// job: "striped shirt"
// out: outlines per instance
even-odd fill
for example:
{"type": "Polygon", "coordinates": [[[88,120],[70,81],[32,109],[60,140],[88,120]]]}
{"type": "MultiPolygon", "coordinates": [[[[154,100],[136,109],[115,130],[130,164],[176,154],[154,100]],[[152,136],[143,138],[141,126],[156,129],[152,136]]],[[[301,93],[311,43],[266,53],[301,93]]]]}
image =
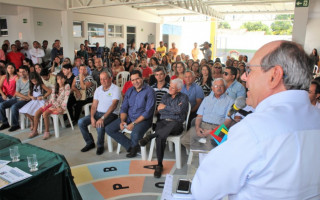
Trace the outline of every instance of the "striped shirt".
{"type": "Polygon", "coordinates": [[[169,91],[169,85],[170,84],[166,83],[165,84],[160,90],[158,87],[156,82],[155,84],[154,84],[151,86],[155,92],[156,94],[156,106],[158,106],[161,101],[162,98],[164,94],[168,93],[169,91]]]}

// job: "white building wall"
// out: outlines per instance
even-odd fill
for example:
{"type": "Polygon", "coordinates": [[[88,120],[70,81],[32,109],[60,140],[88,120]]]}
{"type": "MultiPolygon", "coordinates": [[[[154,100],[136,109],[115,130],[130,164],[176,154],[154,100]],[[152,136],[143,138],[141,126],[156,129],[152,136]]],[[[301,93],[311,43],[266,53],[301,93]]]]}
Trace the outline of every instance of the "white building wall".
{"type": "Polygon", "coordinates": [[[122,19],[110,17],[94,15],[79,13],[74,13],[73,16],[73,20],[76,21],[83,21],[84,23],[84,37],[78,38],[74,38],[74,45],[76,49],[79,49],[80,44],[84,42],[85,39],[88,39],[88,35],[87,31],[88,27],[87,25],[88,23],[92,23],[105,24],[106,38],[106,46],[110,48],[111,47],[113,42],[122,43],[126,44],[126,27],[129,26],[135,26],[136,28],[136,46],[138,49],[140,41],[144,43],[148,41],[148,37],[150,34],[155,35],[156,35],[156,24],[154,23],[139,21],[134,20],[122,19]],[[108,35],[107,29],[108,25],[123,25],[123,27],[124,33],[122,38],[118,37],[110,37],[106,36],[108,35]]]}
{"type": "Polygon", "coordinates": [[[305,43],[304,47],[307,52],[307,53],[311,53],[313,48],[316,48],[318,51],[319,53],[320,47],[319,27],[320,21],[320,1],[314,0],[310,0],[309,9],[309,16],[306,30],[305,43]]]}
{"type": "MultiPolygon", "coordinates": [[[[12,14],[9,12],[0,13],[0,17],[5,17],[7,20],[9,36],[0,37],[0,45],[6,39],[13,43],[15,40],[26,41],[31,45],[34,40],[41,42],[44,40],[48,40],[50,48],[55,39],[60,39],[63,46],[68,45],[63,43],[62,24],[62,15],[61,13],[66,11],[51,10],[47,9],[26,7],[22,6],[6,5],[6,7],[0,7],[0,10],[11,10],[12,14]],[[23,19],[27,19],[27,23],[23,23],[23,19]],[[42,23],[39,26],[37,22],[42,23]]],[[[84,33],[82,38],[72,38],[73,42],[72,42],[74,50],[79,49],[80,44],[84,42],[84,40],[88,38],[87,29],[88,28],[87,23],[101,23],[105,24],[106,44],[110,48],[113,42],[124,43],[126,44],[126,26],[136,26],[136,39],[137,47],[138,49],[140,41],[144,43],[148,41],[149,34],[156,35],[156,23],[125,19],[88,14],[76,13],[72,13],[72,21],[84,21],[84,28],[83,26],[84,33]],[[109,38],[108,36],[107,28],[108,24],[124,25],[123,26],[124,33],[122,38],[109,38]]],[[[73,51],[65,52],[65,56],[73,58],[73,51]]]]}

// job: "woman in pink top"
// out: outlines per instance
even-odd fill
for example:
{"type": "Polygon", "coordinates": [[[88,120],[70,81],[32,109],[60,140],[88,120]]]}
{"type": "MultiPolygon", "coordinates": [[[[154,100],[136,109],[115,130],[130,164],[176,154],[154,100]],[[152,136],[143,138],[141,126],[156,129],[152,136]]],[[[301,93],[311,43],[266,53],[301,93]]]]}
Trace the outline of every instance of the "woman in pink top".
{"type": "Polygon", "coordinates": [[[18,76],[16,74],[16,68],[14,64],[12,63],[8,63],[7,66],[6,75],[1,77],[0,84],[1,89],[0,91],[1,97],[0,102],[2,102],[8,99],[10,99],[15,95],[16,87],[16,81],[18,80],[18,76]]]}

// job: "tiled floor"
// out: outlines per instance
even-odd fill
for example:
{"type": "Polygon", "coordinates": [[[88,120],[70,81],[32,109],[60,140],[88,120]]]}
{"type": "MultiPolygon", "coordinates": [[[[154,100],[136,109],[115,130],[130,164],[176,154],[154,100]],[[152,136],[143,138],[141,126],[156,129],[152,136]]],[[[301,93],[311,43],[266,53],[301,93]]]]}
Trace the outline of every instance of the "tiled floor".
{"type": "MultiPolygon", "coordinates": [[[[24,143],[29,143],[52,151],[61,154],[65,156],[68,162],[71,167],[83,164],[105,161],[122,159],[126,159],[126,153],[123,148],[122,151],[119,155],[116,152],[117,143],[113,140],[113,152],[108,152],[107,147],[107,142],[105,142],[105,151],[101,156],[96,155],[96,148],[84,153],[79,150],[85,146],[85,144],[78,126],[75,126],[73,131],[71,128],[60,128],[60,137],[55,139],[53,128],[50,129],[51,137],[47,140],[42,140],[42,134],[36,137],[28,140],[28,135],[30,131],[29,128],[11,133],[6,130],[2,131],[1,132],[20,139],[24,143]]],[[[182,169],[174,171],[180,175],[187,173],[187,156],[184,148],[182,146],[182,169]]],[[[170,152],[167,147],[165,154],[165,159],[175,159],[174,151],[170,152]]],[[[94,138],[96,139],[96,133],[95,129],[91,129],[94,138]]],[[[156,159],[155,150],[153,159],[156,159]]],[[[147,154],[149,151],[149,145],[147,148],[147,154]]]]}

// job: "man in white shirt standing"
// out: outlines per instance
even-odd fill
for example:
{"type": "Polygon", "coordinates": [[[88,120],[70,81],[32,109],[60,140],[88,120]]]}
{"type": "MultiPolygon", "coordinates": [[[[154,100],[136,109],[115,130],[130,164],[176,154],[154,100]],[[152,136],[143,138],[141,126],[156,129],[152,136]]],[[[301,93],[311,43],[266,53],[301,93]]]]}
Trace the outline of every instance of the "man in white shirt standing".
{"type": "Polygon", "coordinates": [[[42,62],[42,57],[46,56],[45,55],[44,50],[39,47],[41,47],[39,42],[38,41],[34,41],[33,44],[33,48],[29,50],[29,51],[31,58],[32,62],[35,64],[41,64],[42,62]]]}
{"type": "Polygon", "coordinates": [[[91,133],[89,133],[88,129],[88,125],[92,125],[93,127],[97,129],[98,136],[97,141],[97,149],[96,154],[101,155],[104,151],[104,146],[105,126],[107,125],[117,118],[119,113],[119,107],[117,106],[120,99],[121,94],[120,92],[120,88],[112,83],[112,78],[111,73],[103,71],[100,75],[101,86],[96,89],[94,96],[93,102],[91,108],[91,114],[80,119],[78,123],[79,124],[79,128],[81,132],[86,143],[85,147],[81,149],[81,152],[85,152],[95,147],[94,140],[91,133]]]}
{"type": "Polygon", "coordinates": [[[307,91],[312,77],[312,62],[301,46],[289,41],[275,41],[265,45],[256,52],[242,78],[247,84],[248,89],[247,98],[247,104],[255,108],[255,112],[249,115],[231,128],[228,134],[228,140],[210,152],[200,165],[193,180],[192,187],[192,193],[195,199],[220,199],[229,194],[230,200],[239,199],[288,199],[292,200],[311,199],[320,199],[320,150],[319,146],[320,140],[320,111],[314,108],[310,102],[307,91]]]}

